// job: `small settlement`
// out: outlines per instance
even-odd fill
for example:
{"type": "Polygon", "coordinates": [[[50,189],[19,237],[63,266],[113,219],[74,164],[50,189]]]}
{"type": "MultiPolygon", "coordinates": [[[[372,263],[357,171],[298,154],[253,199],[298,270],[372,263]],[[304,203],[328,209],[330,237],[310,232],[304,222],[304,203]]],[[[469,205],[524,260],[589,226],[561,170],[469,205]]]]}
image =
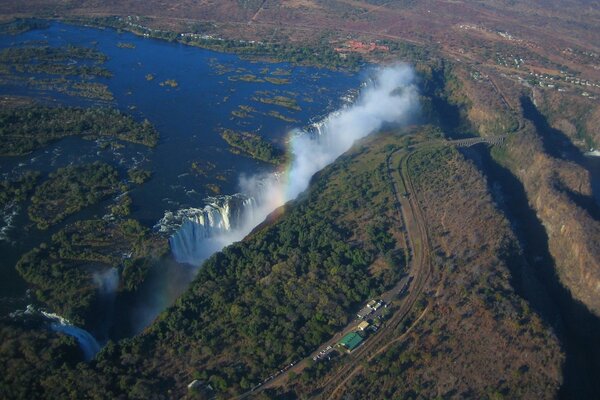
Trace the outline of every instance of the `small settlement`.
{"type": "Polygon", "coordinates": [[[364,340],[368,338],[368,330],[376,332],[382,317],[381,307],[387,308],[387,305],[381,300],[370,300],[357,314],[358,319],[364,320],[360,322],[353,331],[347,334],[337,343],[337,347],[344,350],[348,353],[350,353],[355,349],[361,345],[364,340]],[[372,323],[366,320],[366,317],[370,317],[372,323]]]}

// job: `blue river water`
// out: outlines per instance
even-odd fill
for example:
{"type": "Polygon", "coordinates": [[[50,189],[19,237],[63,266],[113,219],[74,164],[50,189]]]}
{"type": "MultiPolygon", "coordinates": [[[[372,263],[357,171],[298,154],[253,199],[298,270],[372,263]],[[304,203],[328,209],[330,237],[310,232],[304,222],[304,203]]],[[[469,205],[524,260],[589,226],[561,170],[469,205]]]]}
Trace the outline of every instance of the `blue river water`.
{"type": "MultiPolygon", "coordinates": [[[[53,47],[72,45],[95,48],[110,57],[104,66],[112,72],[112,78],[95,78],[96,82],[106,84],[115,97],[112,102],[96,101],[40,89],[35,86],[9,82],[0,84],[0,95],[17,95],[34,97],[43,103],[82,106],[109,105],[128,113],[138,120],[148,119],[160,132],[160,143],[153,149],[128,143],[121,149],[102,149],[98,143],[75,137],[68,137],[25,156],[0,158],[0,174],[5,177],[27,170],[40,170],[43,177],[57,168],[68,164],[103,160],[117,166],[124,177],[129,167],[136,165],[151,171],[153,175],[147,183],[134,187],[130,193],[133,200],[132,216],[151,228],[166,211],[192,206],[202,207],[204,198],[213,194],[206,185],[217,185],[223,194],[237,193],[239,176],[273,170],[272,166],[229,151],[228,146],[219,135],[220,129],[226,128],[257,133],[281,145],[292,128],[306,126],[340,106],[343,96],[360,85],[363,74],[350,74],[315,68],[294,66],[290,64],[248,61],[237,56],[138,36],[109,29],[99,29],[52,22],[48,28],[30,31],[16,36],[0,36],[0,50],[16,46],[45,45],[53,47]],[[276,105],[262,104],[256,98],[277,95],[294,98],[302,110],[296,111],[276,105]],[[259,77],[285,78],[288,83],[250,82],[239,80],[240,76],[250,74],[259,77]],[[211,166],[208,176],[195,175],[190,168],[193,162],[211,166]],[[255,110],[246,118],[237,118],[232,113],[240,106],[250,106],[255,110]],[[295,121],[290,122],[268,115],[272,111],[295,121]],[[167,80],[176,80],[177,88],[162,84],[167,80]],[[127,43],[133,46],[123,47],[118,43],[127,43]]],[[[21,254],[50,239],[52,234],[69,222],[104,215],[107,201],[83,210],[45,232],[37,230],[26,217],[27,202],[15,208],[11,227],[0,242],[0,311],[4,313],[14,308],[14,303],[22,299],[27,287],[13,268],[21,254]]]]}

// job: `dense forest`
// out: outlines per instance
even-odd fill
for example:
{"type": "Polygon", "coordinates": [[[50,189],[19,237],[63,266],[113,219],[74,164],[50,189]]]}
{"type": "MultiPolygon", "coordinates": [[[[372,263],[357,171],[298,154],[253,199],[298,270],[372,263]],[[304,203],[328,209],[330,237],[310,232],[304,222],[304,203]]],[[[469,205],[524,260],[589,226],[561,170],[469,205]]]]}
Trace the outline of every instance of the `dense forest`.
{"type": "Polygon", "coordinates": [[[22,256],[17,266],[17,270],[25,280],[35,288],[33,292],[37,300],[77,324],[88,326],[89,321],[94,319],[93,315],[95,302],[99,300],[98,280],[111,268],[119,268],[121,278],[117,290],[134,291],[143,282],[153,260],[161,257],[168,252],[168,247],[165,239],[154,235],[135,220],[127,219],[112,222],[105,219],[79,221],[68,225],[53,235],[51,243],[44,243],[22,256]]]}
{"type": "MultiPolygon", "coordinates": [[[[405,270],[406,252],[391,238],[401,234],[401,225],[388,223],[394,218],[393,196],[385,170],[386,154],[403,141],[402,137],[390,135],[366,145],[359,144],[353,151],[317,175],[310,188],[301,198],[285,207],[285,213],[275,214],[242,242],[230,246],[210,258],[200,270],[190,289],[143,334],[115,345],[110,343],[91,364],[51,369],[40,372],[41,387],[28,392],[33,395],[46,391],[46,396],[65,396],[69,393],[85,393],[91,397],[115,397],[123,393],[133,398],[146,398],[155,393],[184,395],[187,391],[186,386],[194,377],[210,383],[219,397],[226,398],[246,390],[285,363],[304,357],[346,324],[364,301],[379,294],[399,280],[405,270]]],[[[36,252],[62,253],[64,257],[79,253],[74,246],[81,237],[66,232],[55,237],[51,247],[36,252]]],[[[38,264],[36,254],[31,254],[22,264],[21,270],[35,271],[24,266],[38,264]]],[[[0,360],[7,355],[0,352],[0,360]]]]}
{"type": "Polygon", "coordinates": [[[89,139],[106,138],[112,138],[148,146],[155,146],[158,141],[158,133],[150,123],[146,120],[141,123],[115,109],[95,107],[91,108],[26,106],[2,108],[0,112],[0,155],[18,155],[27,153],[67,136],[78,135],[89,139]]]}
{"type": "Polygon", "coordinates": [[[27,171],[16,178],[0,180],[0,209],[11,203],[16,203],[25,200],[33,189],[39,176],[39,173],[35,171],[27,171]]]}
{"type": "Polygon", "coordinates": [[[118,172],[110,165],[98,161],[90,164],[72,165],[62,168],[50,174],[48,179],[37,187],[31,201],[28,211],[30,219],[35,222],[40,229],[46,229],[50,226],[62,220],[66,217],[121,190],[118,172]]]}

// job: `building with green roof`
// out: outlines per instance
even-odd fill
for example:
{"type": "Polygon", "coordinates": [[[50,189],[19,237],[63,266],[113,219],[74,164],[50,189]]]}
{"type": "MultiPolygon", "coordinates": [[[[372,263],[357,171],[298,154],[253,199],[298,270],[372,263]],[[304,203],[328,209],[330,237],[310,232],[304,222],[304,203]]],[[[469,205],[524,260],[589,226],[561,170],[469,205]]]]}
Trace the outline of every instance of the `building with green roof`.
{"type": "Polygon", "coordinates": [[[358,347],[363,340],[363,339],[359,334],[355,332],[351,332],[344,336],[337,344],[347,349],[348,353],[349,352],[353,351],[356,347],[358,347]]]}

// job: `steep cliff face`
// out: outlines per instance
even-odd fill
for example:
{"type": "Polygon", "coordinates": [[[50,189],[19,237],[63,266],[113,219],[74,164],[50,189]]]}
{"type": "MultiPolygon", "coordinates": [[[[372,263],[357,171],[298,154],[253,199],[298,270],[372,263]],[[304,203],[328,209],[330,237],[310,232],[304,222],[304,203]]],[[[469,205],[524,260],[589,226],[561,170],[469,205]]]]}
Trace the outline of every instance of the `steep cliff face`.
{"type": "Polygon", "coordinates": [[[585,98],[566,95],[562,93],[519,85],[503,77],[471,73],[457,68],[454,75],[459,83],[451,92],[451,96],[464,110],[464,115],[481,136],[509,133],[508,125],[496,125],[480,115],[494,114],[501,120],[519,120],[518,129],[508,142],[506,148],[497,154],[499,162],[510,170],[523,184],[530,205],[543,225],[548,237],[548,246],[555,264],[556,274],[575,299],[581,302],[596,314],[600,316],[600,228],[598,218],[598,207],[593,200],[589,174],[585,167],[581,154],[575,146],[581,149],[592,146],[598,139],[598,126],[595,122],[599,115],[598,106],[585,98]],[[469,98],[466,102],[458,102],[462,96],[469,98]]]}
{"type": "Polygon", "coordinates": [[[533,89],[532,96],[536,105],[548,120],[549,124],[554,128],[559,130],[566,134],[575,144],[583,150],[587,150],[592,147],[597,148],[600,146],[600,105],[597,100],[581,96],[580,93],[573,93],[569,94],[552,90],[547,90],[533,89]]]}
{"type": "Polygon", "coordinates": [[[512,105],[509,100],[499,94],[499,87],[503,82],[488,74],[484,68],[476,69],[458,65],[446,71],[444,90],[450,103],[458,105],[465,119],[473,130],[473,134],[477,133],[482,136],[497,135],[512,131],[518,126],[518,121],[511,112],[512,105]]]}
{"type": "Polygon", "coordinates": [[[523,183],[531,205],[535,209],[547,232],[549,248],[556,264],[556,272],[564,286],[568,288],[574,297],[583,303],[598,316],[600,313],[600,223],[592,217],[584,205],[592,203],[589,174],[585,169],[575,163],[554,158],[545,153],[540,139],[532,126],[510,140],[507,147],[508,160],[512,170],[523,183]]]}

